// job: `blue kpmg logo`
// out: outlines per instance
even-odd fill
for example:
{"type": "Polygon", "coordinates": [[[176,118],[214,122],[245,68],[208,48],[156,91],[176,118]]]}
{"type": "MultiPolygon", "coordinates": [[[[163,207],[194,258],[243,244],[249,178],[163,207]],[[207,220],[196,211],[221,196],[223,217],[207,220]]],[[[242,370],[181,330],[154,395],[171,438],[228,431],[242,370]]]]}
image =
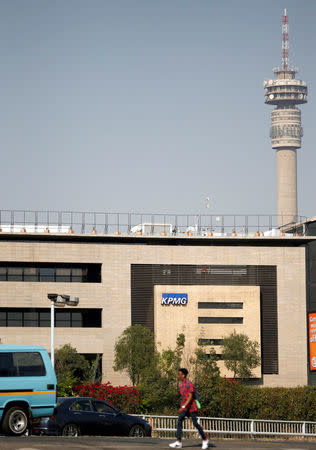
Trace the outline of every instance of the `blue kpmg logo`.
{"type": "Polygon", "coordinates": [[[162,296],[161,305],[167,306],[172,305],[178,305],[183,306],[187,305],[188,301],[188,294],[186,293],[163,293],[162,296]]]}

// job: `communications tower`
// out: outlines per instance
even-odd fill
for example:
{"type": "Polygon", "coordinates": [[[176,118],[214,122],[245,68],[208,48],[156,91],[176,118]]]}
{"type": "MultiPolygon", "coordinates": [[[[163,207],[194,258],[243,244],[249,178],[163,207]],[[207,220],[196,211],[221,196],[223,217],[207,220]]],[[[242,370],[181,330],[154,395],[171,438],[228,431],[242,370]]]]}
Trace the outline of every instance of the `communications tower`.
{"type": "Polygon", "coordinates": [[[294,78],[299,69],[289,66],[289,29],[287,13],[285,8],[282,20],[282,66],[272,69],[277,78],[264,82],[265,96],[265,103],[276,107],[271,114],[271,123],[270,135],[273,149],[276,149],[277,177],[277,203],[278,225],[280,226],[297,221],[297,154],[296,150],[301,147],[301,138],[303,135],[303,130],[301,124],[301,111],[296,105],[307,103],[307,86],[305,82],[294,78]]]}

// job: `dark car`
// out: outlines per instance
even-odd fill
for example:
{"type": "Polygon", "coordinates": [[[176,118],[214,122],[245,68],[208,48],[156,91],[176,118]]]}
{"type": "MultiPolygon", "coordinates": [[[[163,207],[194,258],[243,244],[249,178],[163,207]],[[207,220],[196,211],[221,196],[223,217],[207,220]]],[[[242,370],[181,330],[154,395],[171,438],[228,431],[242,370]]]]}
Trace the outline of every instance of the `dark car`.
{"type": "Polygon", "coordinates": [[[33,432],[37,434],[75,436],[84,435],[103,435],[126,436],[140,437],[151,436],[151,427],[148,422],[140,418],[126,414],[104,401],[92,398],[80,397],[70,397],[68,398],[59,398],[54,416],[41,418],[39,424],[34,427],[33,432]]]}

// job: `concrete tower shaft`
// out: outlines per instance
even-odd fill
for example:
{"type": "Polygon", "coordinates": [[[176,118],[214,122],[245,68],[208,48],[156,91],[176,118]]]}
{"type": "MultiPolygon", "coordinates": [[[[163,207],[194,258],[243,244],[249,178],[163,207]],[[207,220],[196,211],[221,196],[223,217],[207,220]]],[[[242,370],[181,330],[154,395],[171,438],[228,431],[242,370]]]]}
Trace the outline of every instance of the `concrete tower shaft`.
{"type": "Polygon", "coordinates": [[[296,150],[301,147],[301,139],[303,135],[303,130],[301,124],[301,112],[296,105],[307,103],[307,86],[305,82],[301,80],[295,79],[295,74],[299,71],[295,68],[289,68],[289,61],[288,20],[285,9],[282,19],[282,67],[273,70],[277,77],[264,82],[265,96],[265,103],[276,106],[271,115],[271,126],[270,133],[272,148],[276,149],[277,175],[277,204],[278,224],[280,226],[297,221],[297,154],[296,150]]]}
{"type": "Polygon", "coordinates": [[[297,222],[297,153],[295,148],[288,147],[283,149],[281,147],[276,153],[277,188],[277,201],[278,223],[279,227],[292,222],[297,222]]]}

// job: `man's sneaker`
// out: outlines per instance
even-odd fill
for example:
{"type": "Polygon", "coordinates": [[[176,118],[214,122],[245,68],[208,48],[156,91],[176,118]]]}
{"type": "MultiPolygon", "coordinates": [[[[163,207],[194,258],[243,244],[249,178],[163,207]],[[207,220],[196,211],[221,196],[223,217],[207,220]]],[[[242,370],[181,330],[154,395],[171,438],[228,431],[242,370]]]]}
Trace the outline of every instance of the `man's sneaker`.
{"type": "Polygon", "coordinates": [[[203,440],[202,443],[202,450],[208,449],[209,445],[208,446],[209,442],[208,440],[203,440]]]}
{"type": "MultiPolygon", "coordinates": [[[[169,444],[169,447],[174,448],[180,448],[178,449],[182,448],[182,442],[177,441],[171,444],[169,444]]],[[[206,446],[205,448],[207,448],[206,446]]]]}

